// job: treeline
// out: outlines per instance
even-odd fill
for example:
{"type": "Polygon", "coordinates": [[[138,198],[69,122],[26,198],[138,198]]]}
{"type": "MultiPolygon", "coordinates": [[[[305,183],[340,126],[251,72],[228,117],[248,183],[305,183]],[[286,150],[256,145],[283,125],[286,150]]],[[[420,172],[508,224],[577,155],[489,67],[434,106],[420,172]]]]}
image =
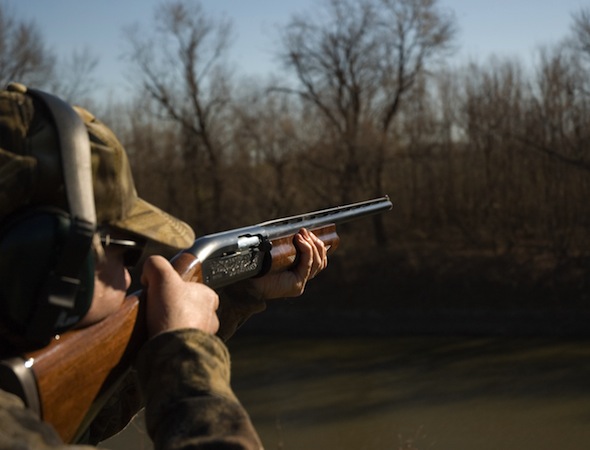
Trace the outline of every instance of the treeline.
{"type": "Polygon", "coordinates": [[[568,265],[577,283],[587,290],[590,271],[590,84],[590,8],[572,12],[571,33],[549,47],[534,50],[536,58],[531,66],[517,60],[497,58],[458,67],[445,64],[455,45],[457,25],[454,15],[434,0],[333,0],[324,2],[322,10],[290,18],[277,40],[277,55],[286,75],[265,80],[239,80],[226,59],[232,36],[232,23],[209,15],[199,1],[163,2],[149,31],[136,28],[126,30],[126,57],[137,94],[126,104],[97,106],[101,118],[113,127],[129,152],[140,195],[192,224],[200,235],[286,215],[389,194],[395,211],[354,227],[346,252],[355,253],[358,267],[375,257],[367,248],[382,248],[386,265],[391,254],[404,255],[396,260],[418,272],[421,267],[441,263],[442,273],[453,258],[460,265],[469,264],[469,256],[481,255],[535,272],[537,280],[568,265]]]}
{"type": "MultiPolygon", "coordinates": [[[[282,36],[280,56],[293,81],[275,80],[234,85],[215,55],[200,61],[228,29],[208,17],[220,32],[196,43],[185,38],[197,27],[195,23],[167,31],[185,44],[174,52],[185,56],[182,66],[194,68],[194,77],[165,78],[158,68],[156,53],[135,35],[133,52],[146,95],[133,109],[131,126],[121,132],[131,153],[140,192],[193,224],[200,234],[333,205],[389,194],[394,204],[393,212],[343,230],[345,243],[332,267],[333,283],[358,294],[346,303],[351,306],[369,291],[386,303],[402,287],[403,300],[395,296],[395,304],[452,305],[518,307],[535,302],[579,308],[590,291],[590,201],[590,53],[589,12],[584,10],[573,16],[571,34],[555,45],[537,51],[533,67],[519,61],[498,58],[455,68],[440,63],[448,54],[455,35],[455,21],[434,3],[409,0],[386,3],[392,16],[399,21],[384,25],[379,19],[383,3],[330,1],[327,16],[294,17],[282,36]]],[[[322,299],[334,293],[333,286],[320,295],[322,299]]],[[[191,16],[206,15],[201,9],[191,16]]]]}
{"type": "Polygon", "coordinates": [[[383,174],[379,190],[374,189],[374,149],[380,144],[370,128],[359,132],[356,165],[345,169],[345,150],[325,136],[326,126],[318,115],[297,101],[269,93],[243,105],[236,104],[228,121],[227,156],[220,164],[219,174],[224,190],[217,206],[207,161],[190,162],[194,154],[184,155],[186,143],[177,140],[179,135],[152,123],[134,127],[133,139],[127,140],[140,193],[191,222],[204,233],[338,204],[389,194],[395,209],[383,217],[387,240],[378,239],[371,221],[355,227],[353,241],[360,246],[387,245],[412,250],[411,244],[428,244],[421,256],[427,264],[433,250],[450,252],[454,256],[471,252],[493,256],[511,255],[520,263],[538,267],[538,276],[578,259],[589,275],[590,239],[587,231],[590,225],[590,108],[584,79],[574,64],[562,60],[562,53],[557,52],[545,58],[535,74],[527,74],[516,61],[499,61],[488,67],[475,66],[441,74],[427,86],[423,79],[419,88],[409,94],[378,168],[383,174]],[[342,176],[356,180],[342,193],[342,176]]]}

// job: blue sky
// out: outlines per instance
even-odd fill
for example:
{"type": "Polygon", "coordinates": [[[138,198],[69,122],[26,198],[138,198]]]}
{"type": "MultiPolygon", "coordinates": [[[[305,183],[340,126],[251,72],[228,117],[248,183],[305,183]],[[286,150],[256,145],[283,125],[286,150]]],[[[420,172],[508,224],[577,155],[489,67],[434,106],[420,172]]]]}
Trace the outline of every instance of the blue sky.
{"type": "MultiPolygon", "coordinates": [[[[36,21],[48,46],[61,56],[69,56],[76,50],[89,49],[99,60],[96,76],[101,79],[106,89],[121,83],[124,73],[124,64],[119,58],[123,44],[122,27],[136,23],[147,25],[152,21],[154,7],[162,0],[0,0],[3,5],[8,5],[19,19],[36,21]]],[[[535,49],[542,45],[555,43],[567,34],[571,21],[571,14],[589,3],[579,0],[439,0],[441,6],[453,10],[459,26],[458,42],[460,47],[455,59],[460,64],[468,59],[485,60],[492,54],[521,58],[530,61],[535,49]]],[[[203,7],[213,15],[224,14],[233,21],[237,38],[232,48],[231,60],[238,65],[238,71],[245,75],[266,75],[276,70],[272,55],[277,26],[285,24],[293,13],[312,10],[319,0],[202,0],[203,7]]]]}

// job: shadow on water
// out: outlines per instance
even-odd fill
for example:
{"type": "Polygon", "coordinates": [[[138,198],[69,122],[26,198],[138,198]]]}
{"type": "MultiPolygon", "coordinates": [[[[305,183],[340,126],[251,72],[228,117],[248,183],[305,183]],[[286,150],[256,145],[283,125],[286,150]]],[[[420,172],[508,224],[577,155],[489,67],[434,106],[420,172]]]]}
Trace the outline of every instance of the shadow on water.
{"type": "MultiPolygon", "coordinates": [[[[238,396],[249,412],[268,450],[334,449],[351,450],[371,449],[418,450],[428,449],[457,450],[517,449],[554,450],[587,449],[590,444],[590,340],[539,338],[396,337],[378,338],[290,338],[238,336],[231,341],[233,385],[238,396]]],[[[142,431],[136,428],[130,435],[142,431]]]]}

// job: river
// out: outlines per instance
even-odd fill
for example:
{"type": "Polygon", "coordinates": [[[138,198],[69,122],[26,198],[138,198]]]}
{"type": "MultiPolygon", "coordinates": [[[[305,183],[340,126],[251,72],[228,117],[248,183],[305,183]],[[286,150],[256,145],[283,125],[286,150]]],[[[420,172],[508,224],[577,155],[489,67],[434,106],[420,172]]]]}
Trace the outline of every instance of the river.
{"type": "MultiPolygon", "coordinates": [[[[549,338],[417,337],[358,338],[296,338],[239,336],[230,341],[234,390],[248,410],[267,450],[526,450],[584,450],[590,447],[590,340],[549,338]]],[[[112,449],[151,448],[140,421],[136,421],[122,434],[103,444],[112,449]]]]}

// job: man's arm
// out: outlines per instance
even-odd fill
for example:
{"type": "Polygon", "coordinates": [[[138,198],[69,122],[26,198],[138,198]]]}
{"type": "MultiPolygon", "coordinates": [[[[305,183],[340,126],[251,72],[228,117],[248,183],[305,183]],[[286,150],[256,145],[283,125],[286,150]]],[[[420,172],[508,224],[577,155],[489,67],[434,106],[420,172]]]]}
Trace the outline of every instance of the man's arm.
{"type": "MultiPolygon", "coordinates": [[[[261,449],[260,442],[247,414],[235,396],[230,386],[229,353],[221,340],[214,335],[219,324],[215,315],[218,299],[214,291],[202,284],[185,282],[163,257],[151,257],[146,263],[144,270],[146,289],[146,320],[149,339],[141,348],[136,361],[137,374],[146,409],[147,427],[156,449],[197,448],[214,443],[217,448],[261,449]]],[[[0,430],[11,430],[10,434],[0,433],[0,449],[29,448],[42,449],[91,449],[86,446],[66,446],[52,427],[40,421],[31,410],[25,407],[21,399],[0,390],[0,430]]]]}
{"type": "MultiPolygon", "coordinates": [[[[148,342],[139,353],[136,365],[140,387],[146,405],[146,418],[147,428],[156,449],[166,449],[199,448],[215,444],[215,448],[248,449],[258,449],[263,448],[246,412],[233,393],[229,381],[229,355],[223,343],[215,336],[196,329],[185,329],[162,333],[148,342]]],[[[30,409],[26,408],[19,397],[0,390],[0,431],[0,450],[12,450],[16,448],[43,450],[89,450],[95,448],[88,446],[70,446],[65,444],[50,425],[39,420],[30,409]]]]}
{"type": "Polygon", "coordinates": [[[145,417],[148,434],[154,443],[155,448],[174,450],[189,448],[193,449],[202,448],[259,450],[263,447],[248,415],[230,388],[230,375],[229,354],[226,347],[219,338],[195,329],[183,329],[158,335],[144,346],[140,353],[136,366],[138,371],[141,390],[145,397],[146,408],[145,417]]]}
{"type": "Polygon", "coordinates": [[[138,375],[146,406],[146,423],[148,432],[157,449],[208,448],[213,444],[217,448],[261,449],[260,440],[246,412],[235,396],[230,386],[230,367],[229,352],[221,340],[213,335],[218,331],[219,323],[216,313],[218,298],[215,292],[203,284],[185,282],[166,259],[156,256],[148,259],[144,265],[142,279],[146,292],[146,319],[148,334],[151,338],[141,349],[136,364],[138,375]]]}

